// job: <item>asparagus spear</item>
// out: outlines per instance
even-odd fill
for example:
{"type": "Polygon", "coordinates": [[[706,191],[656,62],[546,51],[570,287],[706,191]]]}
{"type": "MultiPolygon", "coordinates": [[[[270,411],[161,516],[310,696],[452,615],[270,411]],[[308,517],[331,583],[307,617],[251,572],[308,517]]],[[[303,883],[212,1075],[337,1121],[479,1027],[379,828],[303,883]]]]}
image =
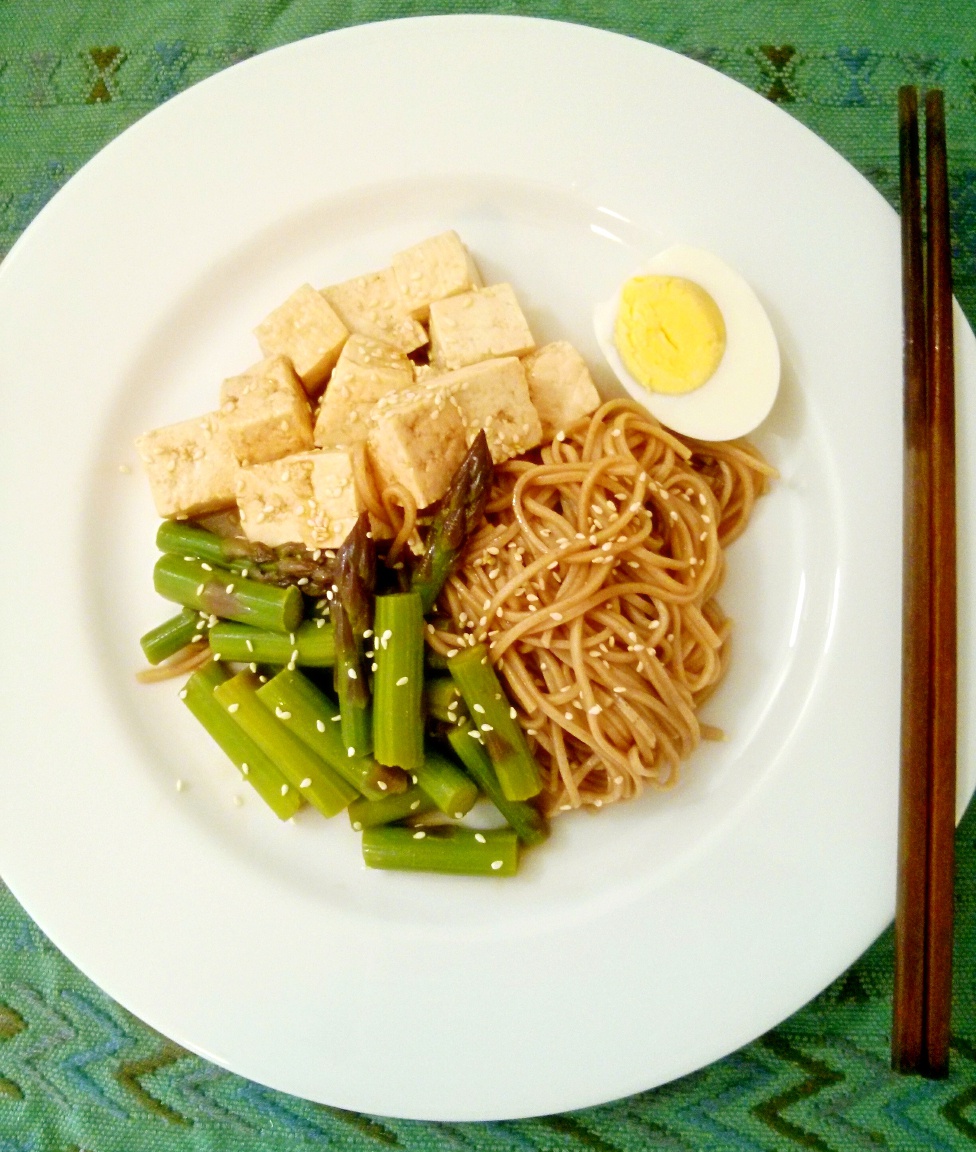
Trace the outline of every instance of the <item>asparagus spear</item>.
{"type": "Polygon", "coordinates": [[[416,771],[424,762],[424,730],[422,706],[424,663],[423,612],[419,592],[385,594],[376,598],[375,637],[375,659],[373,735],[375,757],[381,763],[416,771]]]}
{"type": "Polygon", "coordinates": [[[526,846],[534,846],[546,840],[549,834],[548,824],[544,816],[529,802],[510,800],[505,796],[490,760],[479,739],[474,738],[479,734],[466,719],[449,731],[448,738],[452,747],[463,763],[468,773],[494,805],[526,846]]]}
{"type": "Polygon", "coordinates": [[[518,863],[518,840],[513,830],[505,829],[479,831],[450,825],[420,829],[391,825],[364,829],[362,840],[363,857],[367,867],[400,870],[414,870],[473,875],[515,875],[518,863]]]}
{"type": "Polygon", "coordinates": [[[504,796],[510,800],[526,800],[537,794],[542,786],[540,773],[515,714],[489,661],[487,648],[482,644],[459,652],[450,662],[451,673],[460,690],[472,720],[478,728],[483,743],[497,774],[504,796]]]}
{"type": "Polygon", "coordinates": [[[370,756],[350,757],[341,736],[339,707],[298,670],[284,669],[257,690],[258,699],[272,711],[289,714],[288,722],[291,729],[306,745],[366,797],[376,801],[407,790],[407,777],[401,770],[380,765],[370,756]]]}
{"type": "Polygon", "coordinates": [[[255,674],[245,671],[217,686],[213,693],[217,700],[261,749],[273,759],[288,782],[283,788],[295,789],[325,816],[332,816],[346,807],[357,795],[356,790],[304,744],[288,725],[289,717],[286,710],[269,711],[256,696],[260,681],[255,674]]]}
{"type": "Polygon", "coordinates": [[[215,698],[214,689],[229,678],[229,673],[219,662],[211,661],[191,675],[180,695],[187,707],[241,772],[243,776],[280,819],[289,819],[303,803],[300,792],[287,786],[287,782],[271,758],[259,748],[215,698]]]}
{"type": "Polygon", "coordinates": [[[335,593],[331,614],[333,623],[336,655],[335,666],[335,685],[340,705],[342,738],[351,755],[365,755],[372,751],[372,727],[369,684],[364,656],[365,635],[372,627],[376,569],[375,554],[368,513],[363,513],[336,554],[335,593]]]}
{"type": "Polygon", "coordinates": [[[280,665],[299,665],[313,667],[332,667],[335,662],[335,650],[332,624],[321,618],[303,621],[292,633],[275,632],[240,623],[220,622],[210,629],[210,644],[213,651],[226,661],[280,665]]]}
{"type": "Polygon", "coordinates": [[[300,544],[287,544],[275,548],[238,536],[221,536],[187,521],[163,521],[158,530],[156,542],[160,551],[199,559],[214,565],[241,572],[257,582],[286,587],[296,584],[309,596],[323,596],[333,584],[333,553],[310,552],[300,544]]]}
{"type": "Polygon", "coordinates": [[[294,632],[301,621],[304,604],[302,594],[296,586],[285,589],[260,584],[222,569],[215,568],[206,562],[165,553],[158,560],[154,569],[154,584],[156,591],[166,599],[221,617],[284,633],[294,632]]]}
{"type": "Polygon", "coordinates": [[[174,654],[192,641],[206,632],[205,626],[201,624],[199,613],[184,607],[181,612],[146,633],[139,641],[147,661],[152,665],[156,665],[174,654]]]}
{"type": "Polygon", "coordinates": [[[444,584],[457,561],[467,539],[483,518],[493,475],[493,462],[483,429],[477,436],[453,475],[447,491],[442,499],[429,531],[425,553],[413,575],[411,589],[420,593],[425,614],[431,610],[444,584]]]}
{"type": "Polygon", "coordinates": [[[459,691],[452,677],[448,676],[427,677],[424,693],[424,702],[427,716],[447,724],[454,724],[467,714],[459,691]]]}
{"type": "Polygon", "coordinates": [[[402,820],[408,817],[424,814],[436,808],[434,801],[419,787],[415,785],[400,794],[377,800],[360,799],[355,801],[349,806],[348,813],[352,828],[357,831],[402,820]]]}
{"type": "Polygon", "coordinates": [[[472,808],[478,796],[478,787],[448,758],[428,749],[422,764],[414,770],[417,784],[442,812],[460,819],[472,808]]]}

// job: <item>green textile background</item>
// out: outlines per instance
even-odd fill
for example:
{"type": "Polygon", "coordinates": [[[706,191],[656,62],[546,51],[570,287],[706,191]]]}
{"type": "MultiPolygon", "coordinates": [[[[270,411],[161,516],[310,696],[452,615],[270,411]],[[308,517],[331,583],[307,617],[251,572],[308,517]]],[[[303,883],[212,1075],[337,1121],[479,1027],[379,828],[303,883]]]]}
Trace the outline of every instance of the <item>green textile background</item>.
{"type": "MultiPolygon", "coordinates": [[[[538,1152],[560,1149],[625,1152],[648,1148],[704,1150],[972,1149],[976,1140],[976,809],[971,809],[958,834],[958,919],[951,1077],[939,1083],[897,1076],[888,1069],[893,946],[890,931],[825,992],[781,1026],[723,1061],[655,1091],[568,1115],[490,1124],[429,1124],[353,1114],[285,1096],[214,1067],[153,1032],[100,992],[56,951],[0,882],[0,1152],[105,1152],[310,1149],[538,1152]]],[[[778,103],[828,141],[894,202],[897,193],[896,90],[902,82],[942,86],[947,96],[956,289],[971,322],[976,321],[976,0],[930,2],[725,0],[553,0],[440,3],[404,0],[134,0],[124,6],[93,0],[85,6],[26,0],[0,0],[0,257],[42,206],[90,156],[133,121],[180,90],[258,51],[333,28],[397,16],[447,12],[518,13],[589,23],[673,48],[726,73],[778,103]]]]}

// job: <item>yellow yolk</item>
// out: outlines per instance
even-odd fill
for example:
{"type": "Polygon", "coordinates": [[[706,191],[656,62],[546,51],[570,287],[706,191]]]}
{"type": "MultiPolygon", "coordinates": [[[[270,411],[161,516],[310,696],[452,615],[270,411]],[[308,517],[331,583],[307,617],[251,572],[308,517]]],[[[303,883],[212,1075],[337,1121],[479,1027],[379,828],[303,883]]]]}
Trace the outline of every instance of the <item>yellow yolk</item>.
{"type": "Polygon", "coordinates": [[[625,365],[634,378],[649,390],[660,393],[681,394],[698,388],[712,376],[722,359],[726,341],[725,326],[721,312],[712,297],[698,284],[680,277],[659,275],[645,275],[632,277],[623,287],[614,330],[614,341],[625,365]]]}

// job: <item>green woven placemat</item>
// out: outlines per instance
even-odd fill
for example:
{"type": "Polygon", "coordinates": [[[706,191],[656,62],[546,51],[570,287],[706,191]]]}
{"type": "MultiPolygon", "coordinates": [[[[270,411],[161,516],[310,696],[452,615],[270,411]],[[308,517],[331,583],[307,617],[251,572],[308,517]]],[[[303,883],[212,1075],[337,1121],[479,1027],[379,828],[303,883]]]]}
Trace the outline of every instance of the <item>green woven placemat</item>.
{"type": "MultiPolygon", "coordinates": [[[[941,1083],[894,1076],[888,1065],[893,950],[890,930],[827,991],[782,1025],[727,1059],[660,1089],[574,1114],[494,1124],[429,1124],[353,1114],[288,1097],[221,1070],[159,1036],[109,999],[63,958],[0,883],[0,1152],[279,1151],[326,1147],[361,1149],[636,1152],[647,1148],[705,1150],[972,1149],[976,1139],[976,808],[959,829],[956,976],[951,1077],[941,1083]]],[[[662,44],[724,72],[776,102],[827,140],[894,202],[897,193],[896,92],[900,83],[939,84],[947,95],[956,289],[971,322],[976,320],[976,6],[972,0],[943,0],[919,5],[842,0],[675,3],[610,0],[433,4],[412,0],[275,0],[266,4],[229,0],[139,0],[119,11],[103,0],[84,7],[0,0],[0,257],[42,206],[91,155],[149,109],[213,72],[276,45],[341,26],[397,16],[461,11],[520,13],[593,24],[662,44]]]]}

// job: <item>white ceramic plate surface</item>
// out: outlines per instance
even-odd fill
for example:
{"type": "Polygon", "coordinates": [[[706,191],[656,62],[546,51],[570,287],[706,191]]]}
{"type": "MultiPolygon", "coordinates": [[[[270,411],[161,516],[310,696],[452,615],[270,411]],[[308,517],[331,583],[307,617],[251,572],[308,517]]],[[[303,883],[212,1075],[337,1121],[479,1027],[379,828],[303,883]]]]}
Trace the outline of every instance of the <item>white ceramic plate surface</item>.
{"type": "MultiPolygon", "coordinates": [[[[5,629],[0,824],[0,873],[37,922],[80,968],[128,1009],[190,1049],[255,1080],[343,1108],[416,1118],[488,1120],[581,1107],[657,1085],[717,1059],[773,1026],[828,984],[872,942],[894,914],[898,742],[901,476],[899,247],[896,215],[849,165],[785,114],[717,73],[647,44],[580,27],[512,18],[446,17],[368,25],[293,44],[224,72],[162,106],[103,150],[44,210],[0,268],[0,379],[5,629]],[[156,518],[131,443],[139,432],[216,407],[219,382],[258,359],[251,327],[302,281],[323,285],[385,264],[398,248],[451,226],[470,244],[487,278],[513,282],[539,339],[573,339],[608,386],[590,330],[591,307],[647,256],[673,241],[709,248],[745,275],[768,309],[783,351],[784,387],[756,440],[783,474],[731,556],[723,603],[737,621],[730,675],[705,713],[729,738],[696,754],[677,789],[596,815],[571,814],[510,882],[366,872],[347,822],[305,817],[281,826],[260,807],[178,701],[175,686],[137,687],[138,635],[169,613],[150,588],[156,518]]],[[[976,347],[960,322],[961,699],[972,697],[973,427],[976,347]]],[[[960,810],[974,788],[973,726],[962,716],[960,810]]]]}

